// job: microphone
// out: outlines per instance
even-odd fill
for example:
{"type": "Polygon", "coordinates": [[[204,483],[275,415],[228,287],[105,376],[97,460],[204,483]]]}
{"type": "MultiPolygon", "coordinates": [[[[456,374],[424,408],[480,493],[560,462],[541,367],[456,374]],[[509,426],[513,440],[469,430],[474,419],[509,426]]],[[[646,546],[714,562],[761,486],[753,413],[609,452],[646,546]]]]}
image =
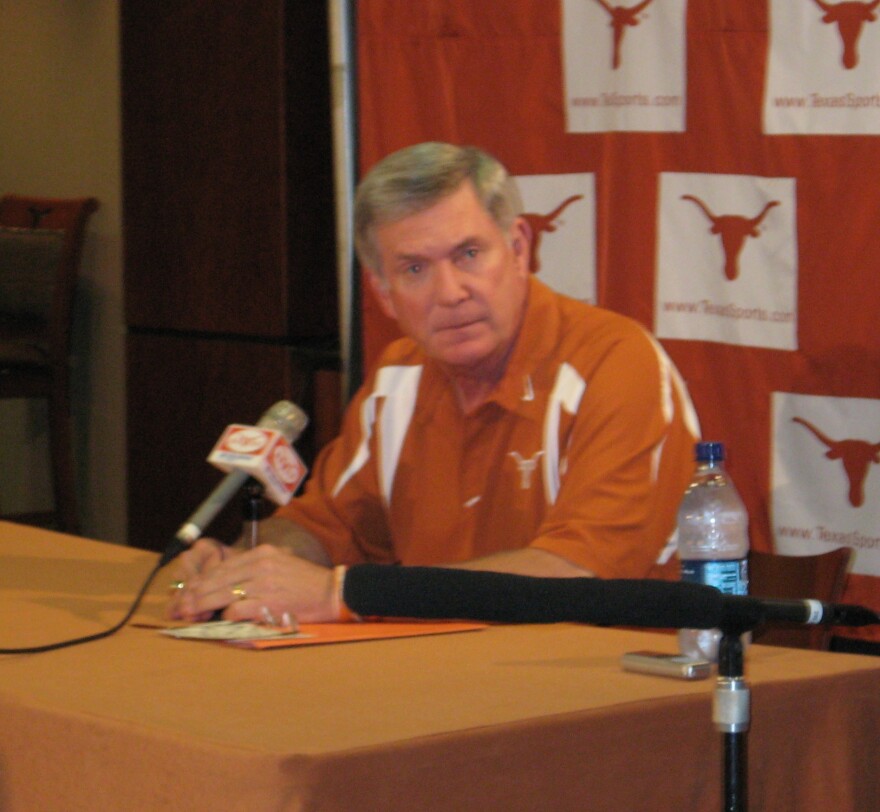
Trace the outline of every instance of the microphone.
{"type": "Polygon", "coordinates": [[[547,623],[564,622],[656,628],[719,628],[739,634],[767,621],[788,620],[839,625],[867,625],[880,622],[877,613],[864,607],[821,604],[821,615],[813,605],[817,601],[762,600],[754,597],[725,595],[713,587],[696,583],[643,579],[545,578],[501,573],[433,567],[408,567],[360,563],[348,568],[343,587],[343,603],[360,616],[384,616],[435,619],[457,619],[509,623],[547,623]]]}
{"type": "Polygon", "coordinates": [[[228,426],[208,456],[208,462],[226,472],[244,474],[264,486],[266,496],[279,505],[287,504],[306,475],[306,466],[293,449],[285,434],[290,434],[290,420],[284,423],[285,433],[274,428],[236,424],[228,426]]]}
{"type": "Polygon", "coordinates": [[[362,616],[386,616],[443,619],[461,619],[509,623],[537,623],[576,622],[600,625],[619,625],[679,628],[715,628],[722,611],[722,595],[717,589],[703,584],[654,580],[582,578],[547,578],[482,571],[427,567],[409,567],[373,564],[361,564],[348,567],[343,586],[343,602],[355,613],[362,616]]]}
{"type": "Polygon", "coordinates": [[[866,607],[857,605],[825,603],[814,599],[784,599],[726,595],[724,601],[725,616],[729,621],[741,617],[747,618],[758,612],[761,623],[780,622],[804,625],[848,626],[862,626],[880,623],[880,614],[866,607]]]}
{"type": "MultiPolygon", "coordinates": [[[[203,534],[205,529],[251,477],[259,478],[265,484],[271,485],[270,492],[276,496],[275,484],[271,478],[270,465],[246,464],[235,467],[231,464],[226,466],[229,471],[226,476],[180,527],[160,560],[160,567],[168,563],[203,534]]],[[[282,400],[270,407],[256,424],[257,428],[278,432],[288,444],[294,443],[308,425],[308,418],[303,410],[291,402],[282,400]]],[[[229,426],[215,448],[221,445],[232,429],[243,427],[229,426]]],[[[241,453],[242,459],[254,455],[241,453]]],[[[285,473],[284,480],[290,479],[285,473]]]]}

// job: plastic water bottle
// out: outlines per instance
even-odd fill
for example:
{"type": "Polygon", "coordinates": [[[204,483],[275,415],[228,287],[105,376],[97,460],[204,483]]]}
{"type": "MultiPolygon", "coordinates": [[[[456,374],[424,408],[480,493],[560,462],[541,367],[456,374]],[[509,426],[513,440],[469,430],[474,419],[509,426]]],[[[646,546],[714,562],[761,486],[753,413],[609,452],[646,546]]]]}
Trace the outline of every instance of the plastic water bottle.
{"type": "MultiPolygon", "coordinates": [[[[678,512],[678,550],[682,580],[712,585],[727,594],[745,595],[748,591],[748,516],[744,505],[724,466],[724,444],[719,442],[699,442],[695,446],[697,467],[692,481],[685,493],[678,512]]],[[[721,633],[716,629],[683,629],[678,632],[680,649],[685,656],[716,661],[721,633]]]]}

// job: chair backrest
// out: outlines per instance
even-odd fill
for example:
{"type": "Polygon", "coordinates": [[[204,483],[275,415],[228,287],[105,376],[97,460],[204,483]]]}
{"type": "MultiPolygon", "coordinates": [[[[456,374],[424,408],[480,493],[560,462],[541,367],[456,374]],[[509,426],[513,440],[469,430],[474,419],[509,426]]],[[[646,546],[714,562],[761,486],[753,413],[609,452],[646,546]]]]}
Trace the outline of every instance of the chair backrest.
{"type": "MultiPolygon", "coordinates": [[[[845,587],[846,576],[853,553],[852,547],[841,547],[822,554],[801,556],[780,555],[752,550],[749,555],[749,593],[758,597],[793,599],[816,599],[825,602],[839,602],[845,587]]],[[[762,644],[827,650],[830,644],[832,629],[812,626],[774,624],[758,628],[753,634],[754,642],[762,644]]]]}
{"type": "Polygon", "coordinates": [[[48,323],[66,235],[62,230],[17,228],[0,226],[0,312],[4,325],[8,322],[10,329],[19,323],[25,325],[34,321],[48,323]]]}
{"type": "MultiPolygon", "coordinates": [[[[60,199],[9,194],[0,198],[0,227],[4,227],[10,240],[15,236],[11,230],[28,229],[42,232],[41,236],[33,235],[34,240],[45,239],[44,252],[51,249],[49,236],[50,232],[63,232],[63,239],[54,279],[52,279],[46,339],[47,350],[54,363],[66,364],[69,348],[74,292],[88,218],[99,207],[95,198],[60,199]]],[[[34,307],[41,304],[35,286],[24,292],[19,278],[18,284],[23,298],[17,303],[26,307],[34,307]]]]}

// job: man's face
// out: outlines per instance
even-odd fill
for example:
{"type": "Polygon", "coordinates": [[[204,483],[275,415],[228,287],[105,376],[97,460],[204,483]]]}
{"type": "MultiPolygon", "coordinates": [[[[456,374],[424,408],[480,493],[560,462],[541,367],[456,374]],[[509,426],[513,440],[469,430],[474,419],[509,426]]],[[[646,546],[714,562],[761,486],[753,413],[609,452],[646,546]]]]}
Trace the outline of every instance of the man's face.
{"type": "Polygon", "coordinates": [[[481,205],[470,182],[463,183],[461,187],[426,210],[376,228],[375,242],[382,269],[369,275],[385,313],[396,320],[404,333],[415,340],[427,353],[453,373],[488,378],[500,376],[521,324],[527,295],[529,228],[519,217],[506,235],[481,205]]]}

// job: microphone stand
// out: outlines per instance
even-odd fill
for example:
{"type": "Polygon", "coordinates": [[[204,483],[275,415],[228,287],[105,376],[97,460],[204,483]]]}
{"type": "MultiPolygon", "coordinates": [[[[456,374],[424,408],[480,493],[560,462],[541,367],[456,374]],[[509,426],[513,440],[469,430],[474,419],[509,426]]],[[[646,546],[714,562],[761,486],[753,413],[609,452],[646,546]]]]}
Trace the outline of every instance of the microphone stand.
{"type": "Polygon", "coordinates": [[[718,673],[713,704],[713,722],[723,736],[724,748],[723,760],[724,764],[723,786],[724,792],[723,812],[746,812],[748,804],[747,779],[747,733],[750,722],[750,690],[744,678],[744,651],[742,636],[748,629],[739,627],[723,629],[719,647],[718,673]]]}
{"type": "Polygon", "coordinates": [[[247,549],[254,549],[259,544],[259,522],[263,512],[264,500],[263,502],[264,486],[254,478],[249,478],[245,486],[243,509],[242,542],[247,549]]]}

